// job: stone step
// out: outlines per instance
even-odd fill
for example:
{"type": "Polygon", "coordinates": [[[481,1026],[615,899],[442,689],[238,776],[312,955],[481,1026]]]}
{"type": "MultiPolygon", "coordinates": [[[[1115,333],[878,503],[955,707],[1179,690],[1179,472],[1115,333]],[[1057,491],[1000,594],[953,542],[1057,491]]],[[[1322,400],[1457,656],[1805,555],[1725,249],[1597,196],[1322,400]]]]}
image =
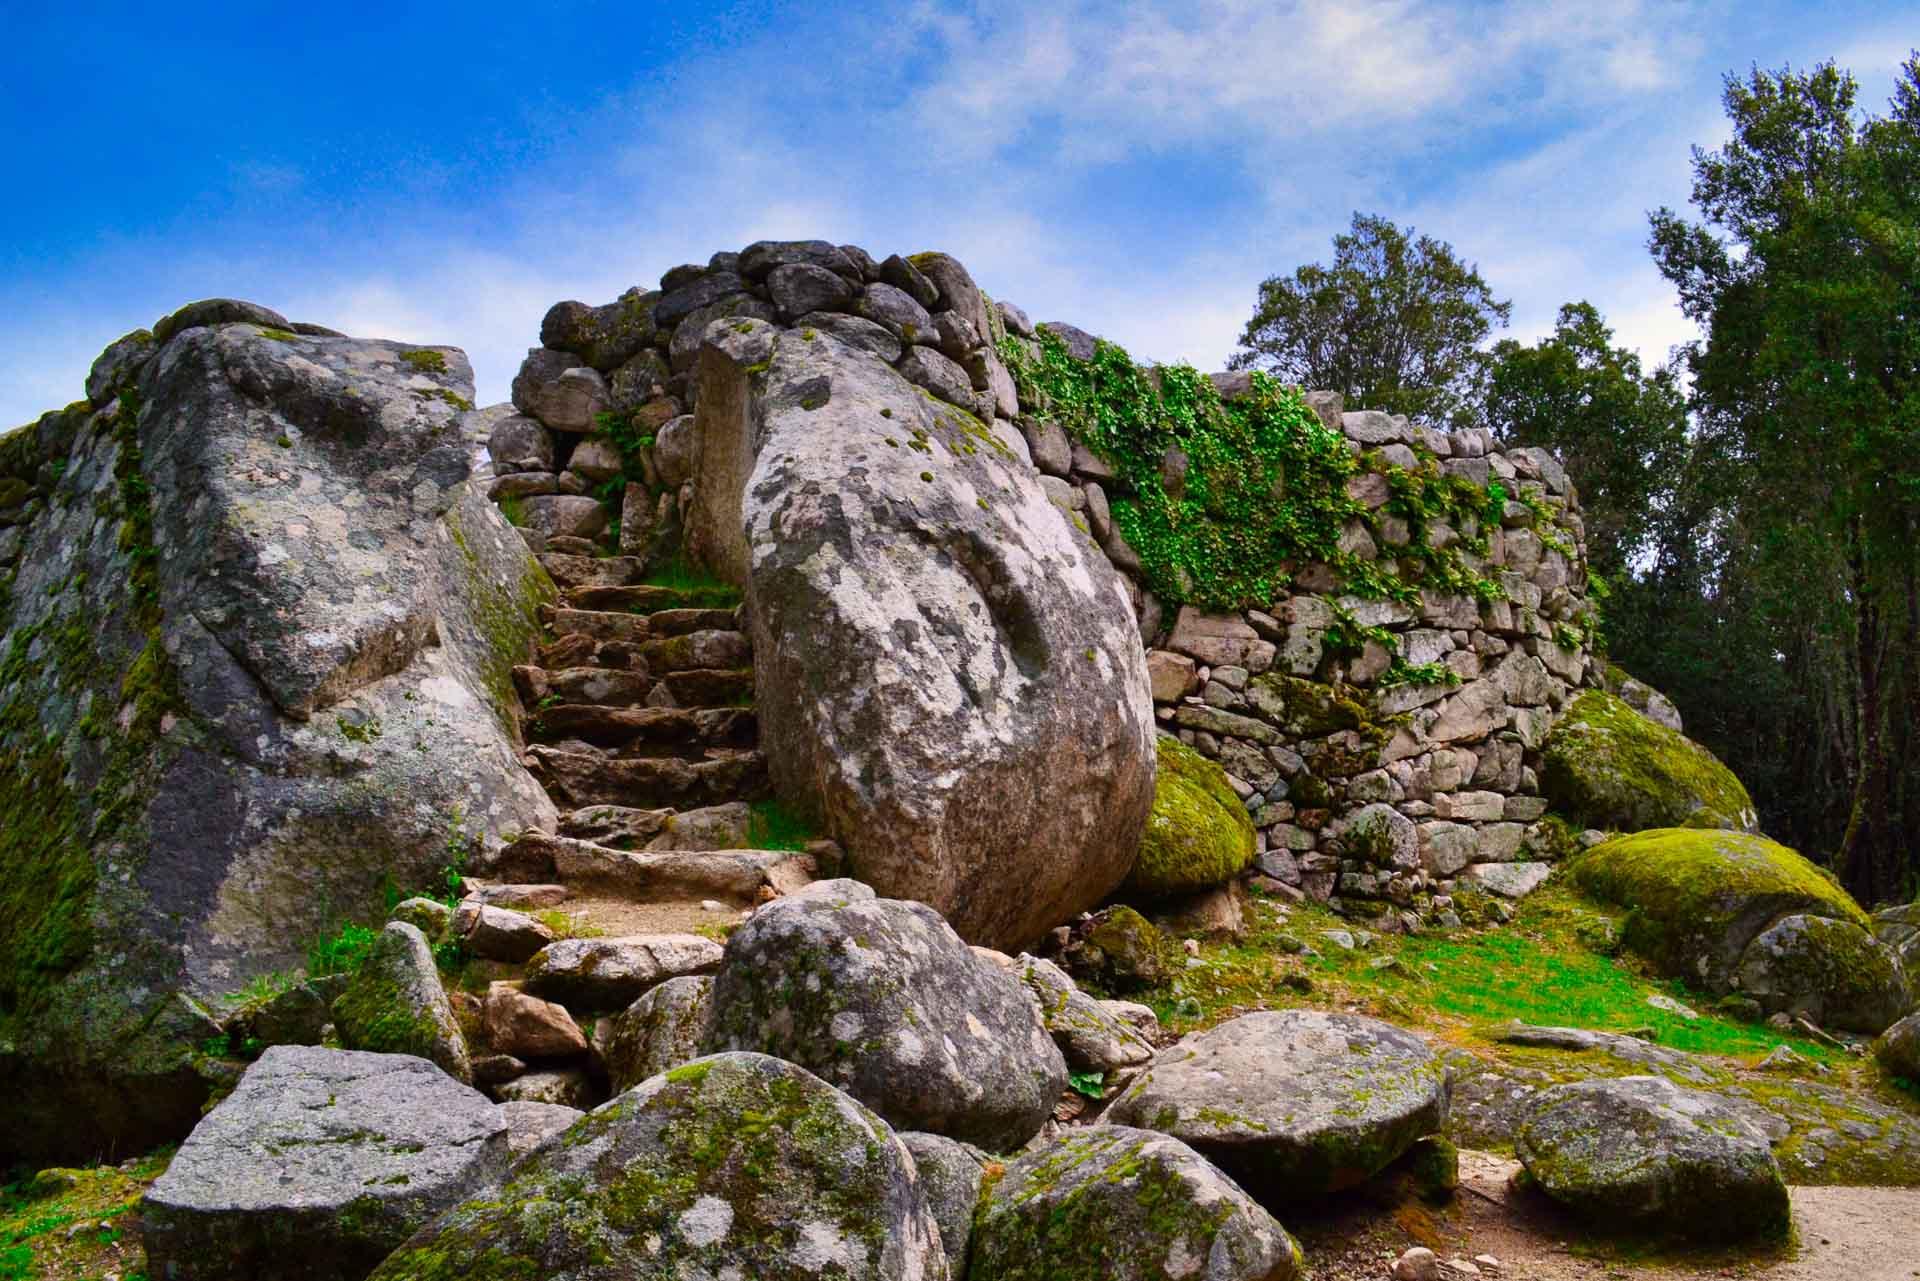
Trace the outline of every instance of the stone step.
{"type": "Polygon", "coordinates": [[[748,847],[751,818],[750,806],[740,801],[690,810],[642,809],[620,806],[593,806],[561,814],[559,822],[559,834],[617,849],[702,850],[748,847]]]}
{"type": "Polygon", "coordinates": [[[640,743],[689,744],[702,747],[753,747],[757,737],[757,720],[751,709],[727,707],[711,708],[666,708],[588,704],[558,704],[541,709],[536,719],[537,734],[543,739],[578,738],[598,746],[618,748],[640,743]]]}
{"type": "Polygon", "coordinates": [[[565,604],[571,608],[598,611],[621,611],[649,615],[666,610],[729,608],[738,603],[738,593],[731,589],[702,587],[678,588],[643,585],[592,586],[569,589],[563,593],[565,604]]]}
{"type": "Polygon", "coordinates": [[[754,691],[754,676],[752,667],[732,669],[698,669],[666,672],[660,679],[674,705],[684,707],[709,707],[742,706],[751,703],[754,691]]]}
{"type": "Polygon", "coordinates": [[[657,676],[672,672],[721,669],[735,669],[750,666],[752,661],[751,641],[741,632],[730,630],[698,630],[646,641],[640,647],[640,654],[649,671],[657,676]]]}
{"type": "Polygon", "coordinates": [[[812,879],[815,867],[810,856],[801,852],[736,849],[697,851],[625,851],[574,838],[537,832],[525,834],[489,859],[486,873],[519,882],[548,881],[565,884],[573,895],[597,889],[635,900],[707,897],[747,904],[800,889],[812,879]]]}
{"type": "Polygon", "coordinates": [[[570,808],[604,804],[652,808],[666,806],[682,809],[760,798],[767,789],[765,758],[756,751],[727,752],[706,760],[692,761],[676,757],[619,759],[534,745],[527,750],[534,773],[558,803],[570,808]]]}
{"type": "Polygon", "coordinates": [[[647,615],[644,620],[652,635],[658,637],[681,635],[694,632],[715,630],[742,631],[741,611],[734,609],[668,609],[647,615]]]}
{"type": "Polygon", "coordinates": [[[537,652],[537,667],[548,670],[557,670],[566,668],[597,665],[596,658],[600,643],[592,637],[578,634],[568,634],[540,646],[537,652]]]}
{"type": "Polygon", "coordinates": [[[644,562],[634,557],[606,557],[563,554],[550,551],[537,555],[536,559],[562,589],[585,587],[624,586],[631,584],[644,571],[644,562]]]}
{"type": "Polygon", "coordinates": [[[567,704],[593,704],[611,707],[637,707],[644,703],[655,682],[646,672],[617,670],[595,666],[568,668],[544,673],[548,697],[555,697],[567,704]]]}
{"type": "MultiPolygon", "coordinates": [[[[626,612],[576,609],[561,607],[549,610],[545,619],[555,636],[563,639],[582,635],[596,643],[609,642],[641,643],[658,633],[655,618],[626,612]]],[[[666,611],[670,614],[704,614],[709,611],[666,611]]],[[[723,617],[732,617],[729,613],[722,612],[723,617]]]]}

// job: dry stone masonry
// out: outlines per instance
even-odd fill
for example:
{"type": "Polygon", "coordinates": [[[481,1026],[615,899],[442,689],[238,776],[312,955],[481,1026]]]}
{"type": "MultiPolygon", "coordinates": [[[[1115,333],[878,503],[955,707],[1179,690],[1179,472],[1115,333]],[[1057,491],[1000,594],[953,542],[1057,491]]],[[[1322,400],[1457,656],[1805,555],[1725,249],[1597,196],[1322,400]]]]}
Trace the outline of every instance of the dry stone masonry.
{"type": "MultiPolygon", "coordinates": [[[[1486,430],[1441,431],[1308,391],[1315,422],[1355,456],[1330,559],[1287,566],[1285,589],[1231,613],[1160,600],[1114,513],[1134,498],[1123,468],[1068,430],[1020,374],[1054,347],[1074,361],[1094,362],[1108,346],[1069,324],[1032,325],[1019,307],[987,298],[960,263],[941,253],[876,258],[856,246],[769,241],[668,272],[655,291],[632,290],[610,305],[557,304],[492,425],[493,490],[537,550],[665,559],[681,554],[749,590],[748,629],[781,660],[760,680],[760,718],[775,789],[818,813],[848,847],[855,872],[888,892],[934,903],[974,940],[1010,946],[1113,890],[1125,869],[1066,852],[1089,842],[1048,836],[1049,810],[1074,805],[1080,780],[1153,770],[1134,753],[1125,724],[1075,724],[1080,740],[1115,743],[1091,760],[1064,761],[1057,746],[997,758],[1049,769],[1043,801],[1021,803],[1020,769],[993,774],[997,805],[965,807],[900,782],[937,773],[927,742],[965,759],[965,733],[926,734],[928,724],[959,725],[938,687],[951,675],[992,737],[991,701],[1033,695],[1031,671],[969,675],[966,628],[875,585],[871,568],[845,569],[838,548],[950,540],[914,578],[921,601],[946,594],[923,575],[942,571],[986,585],[953,598],[991,621],[992,662],[1058,650],[1028,587],[1008,581],[1006,563],[1055,537],[1038,564],[1111,566],[1131,617],[1131,655],[1100,627],[1100,590],[1071,603],[1097,679],[1070,687],[1061,716],[1096,700],[1151,698],[1158,727],[1219,764],[1256,828],[1257,874],[1275,891],[1306,895],[1394,930],[1486,912],[1533,889],[1574,842],[1541,795],[1542,747],[1558,712],[1607,676],[1594,654],[1579,502],[1560,463],[1544,449],[1502,449],[1486,430]],[[1031,911],[1012,920],[975,891],[999,883],[954,849],[1005,857],[984,809],[1020,815],[1023,839],[1059,856],[1029,861],[1031,911]],[[1464,521],[1410,521],[1396,497],[1406,475],[1465,484],[1484,501],[1464,521]],[[1421,586],[1409,542],[1417,533],[1485,585],[1479,594],[1421,586]],[[902,672],[858,646],[862,626],[899,610],[902,672]],[[1065,540],[1011,498],[1040,493],[1072,532],[1065,540]],[[866,582],[868,619],[831,624],[855,580],[866,582]],[[835,491],[899,471],[856,504],[835,491]],[[1391,595],[1347,586],[1355,562],[1391,595]],[[983,472],[956,485],[934,459],[983,472]],[[899,741],[910,724],[916,753],[863,745],[899,741]],[[856,689],[833,693],[835,653],[856,689]],[[892,388],[911,386],[920,408],[890,403],[892,388]],[[935,662],[906,659],[923,634],[935,662]],[[957,808],[975,824],[940,833],[957,808]],[[1046,883],[1053,866],[1072,872],[1071,886],[1046,883]],[[1145,655],[1145,691],[1129,668],[1145,655]],[[813,575],[817,591],[785,586],[813,575]]],[[[1113,821],[1096,830],[1100,844],[1131,847],[1142,793],[1129,778],[1098,793],[1113,821]]],[[[1263,390],[1251,374],[1213,374],[1213,389],[1227,405],[1263,390]]],[[[1629,681],[1624,695],[1677,728],[1677,714],[1655,693],[1629,681]]],[[[557,565],[557,576],[607,574],[605,559],[557,565]]],[[[1169,448],[1162,477],[1177,488],[1189,461],[1169,448]]]]}

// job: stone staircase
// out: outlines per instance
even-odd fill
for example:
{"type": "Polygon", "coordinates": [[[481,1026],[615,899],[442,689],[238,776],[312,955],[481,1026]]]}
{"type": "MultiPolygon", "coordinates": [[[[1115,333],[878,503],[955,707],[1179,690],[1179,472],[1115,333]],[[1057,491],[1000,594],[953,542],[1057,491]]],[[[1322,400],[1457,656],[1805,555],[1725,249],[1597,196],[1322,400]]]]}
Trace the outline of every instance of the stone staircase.
{"type": "Polygon", "coordinates": [[[506,915],[523,903],[562,913],[570,925],[559,934],[598,941],[593,955],[619,949],[652,956],[671,937],[688,959],[700,959],[688,936],[732,923],[758,903],[804,885],[814,874],[814,857],[796,851],[752,849],[753,804],[768,795],[766,763],[757,746],[751,645],[738,607],[723,588],[641,586],[642,559],[547,551],[538,557],[561,588],[560,601],[542,611],[549,637],[532,664],[514,668],[513,680],[527,713],[525,763],[561,810],[557,833],[528,832],[487,859],[470,881],[465,943],[484,959],[518,964],[558,937],[550,924],[506,915]]]}

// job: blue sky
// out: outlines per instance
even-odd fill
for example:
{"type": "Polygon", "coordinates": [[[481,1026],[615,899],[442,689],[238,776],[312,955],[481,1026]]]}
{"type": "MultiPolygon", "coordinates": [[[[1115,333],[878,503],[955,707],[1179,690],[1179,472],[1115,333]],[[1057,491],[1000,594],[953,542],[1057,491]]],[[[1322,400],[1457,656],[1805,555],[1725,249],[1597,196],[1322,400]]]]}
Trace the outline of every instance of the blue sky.
{"type": "Polygon", "coordinates": [[[943,248],[962,258],[990,293],[1118,339],[1140,356],[1218,367],[1231,350],[1263,276],[1321,258],[1357,209],[1449,239],[1515,307],[1512,334],[1543,334],[1561,302],[1587,297],[1650,359],[1691,333],[1644,253],[1646,210],[1687,199],[1689,146],[1725,136],[1718,98],[1724,72],[1835,58],[1859,74],[1868,106],[1882,109],[1897,64],[1920,39],[1920,5],[1903,3],[1420,3],[1413,0],[1029,4],[538,3],[119,6],[0,2],[0,274],[0,426],[77,398],[90,360],[107,342],[194,297],[236,295],[357,334],[463,346],[474,359],[482,402],[499,400],[551,301],[604,301],[676,264],[766,237],[824,237],[884,253],[943,248]]]}

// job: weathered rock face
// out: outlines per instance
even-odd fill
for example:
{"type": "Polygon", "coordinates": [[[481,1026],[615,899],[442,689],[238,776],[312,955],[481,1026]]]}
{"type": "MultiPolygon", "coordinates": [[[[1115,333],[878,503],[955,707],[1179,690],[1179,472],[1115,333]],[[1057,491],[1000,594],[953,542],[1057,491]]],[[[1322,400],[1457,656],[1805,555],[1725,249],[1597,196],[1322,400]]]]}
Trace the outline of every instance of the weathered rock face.
{"type": "Polygon", "coordinates": [[[1745,1112],[1710,1094],[1677,1086],[1661,1077],[1641,1076],[1563,1085],[1541,1092],[1515,1138],[1516,1151],[1532,1178],[1551,1196],[1578,1211],[1596,1227],[1726,1240],[1785,1234],[1790,1224],[1787,1188],[1766,1137],[1749,1123],[1745,1112]]]}
{"type": "Polygon", "coordinates": [[[951,1278],[961,1281],[967,1276],[972,1227],[990,1157],[978,1148],[944,1136],[919,1132],[903,1132],[898,1136],[914,1157],[920,1185],[929,1210],[938,1224],[951,1278]]]}
{"type": "Polygon", "coordinates": [[[921,904],[881,899],[834,899],[814,890],[767,904],[731,935],[714,985],[709,1049],[767,1052],[807,1067],[902,1127],[940,1133],[1002,1151],[1016,1148],[1037,1133],[1066,1084],[1066,1067],[1020,979],[972,951],[937,914],[921,904]]]}
{"type": "Polygon", "coordinates": [[[1874,1051],[1878,1060],[1889,1074],[1909,1080],[1920,1081],[1920,1011],[1902,1019],[1889,1028],[1875,1043],[1874,1051]]]}
{"type": "Polygon", "coordinates": [[[1583,826],[1628,832],[1665,827],[1723,828],[1747,833],[1759,830],[1753,802],[1737,777],[1702,745],[1636,711],[1619,698],[1600,690],[1588,690],[1572,703],[1546,739],[1541,785],[1556,809],[1583,826]]]}
{"type": "Polygon", "coordinates": [[[429,1219],[503,1175],[511,1158],[508,1120],[487,1099],[418,1057],[276,1046],[249,1068],[234,1091],[193,1130],[140,1208],[149,1270],[156,1277],[190,1277],[200,1281],[241,1281],[362,1276],[429,1219]]]}
{"type": "Polygon", "coordinates": [[[938,1230],[918,1188],[913,1158],[883,1120],[798,1067],[757,1054],[728,1054],[705,1058],[644,1083],[597,1110],[516,1170],[504,1187],[455,1207],[398,1250],[373,1275],[383,1281],[470,1276],[570,1276],[586,1281],[701,1276],[807,1281],[831,1275],[854,1281],[946,1281],[948,1273],[938,1230]]]}
{"type": "Polygon", "coordinates": [[[711,1016],[712,979],[701,975],[671,978],[646,993],[614,1019],[611,1036],[603,1052],[613,1089],[618,1093],[701,1056],[711,1016]]]}
{"type": "Polygon", "coordinates": [[[381,884],[433,881],[456,818],[479,837],[552,825],[553,807],[517,761],[510,670],[530,645],[549,584],[519,538],[468,480],[469,446],[456,419],[471,394],[470,370],[459,351],[298,333],[264,308],[196,303],[98,369],[91,403],[72,406],[0,442],[0,473],[25,479],[28,502],[5,516],[8,586],[0,619],[0,813],[37,818],[0,824],[0,1119],[17,1153],[49,1158],[143,1148],[190,1129],[207,1088],[191,1071],[191,1048],[212,1031],[196,1000],[293,963],[346,913],[378,911],[381,884]]]}
{"type": "Polygon", "coordinates": [[[1894,951],[1871,934],[1871,920],[1841,888],[1794,851],[1757,835],[1691,829],[1653,829],[1603,843],[1580,856],[1571,866],[1576,885],[1590,894],[1630,909],[1623,940],[1664,971],[1719,993],[1742,990],[1771,1012],[1788,1011],[1830,1020],[1837,1026],[1874,1034],[1912,1007],[1908,976],[1894,951]]]}
{"type": "Polygon", "coordinates": [[[1420,1038],[1377,1020],[1351,1015],[1292,1010],[1246,1015],[1187,1038],[1163,1054],[1108,1111],[1112,1123],[1160,1130],[1193,1145],[1267,1202],[1309,1199],[1359,1184],[1384,1169],[1422,1137],[1438,1133],[1445,1125],[1449,1100],[1446,1071],[1420,1038]]]}
{"type": "Polygon", "coordinates": [[[1152,718],[1143,657],[1124,586],[1095,548],[1048,500],[1016,434],[916,390],[898,372],[823,332],[787,332],[740,320],[709,329],[698,373],[696,504],[688,535],[696,555],[747,590],[754,639],[762,743],[776,789],[794,805],[819,816],[847,851],[851,871],[883,894],[932,904],[970,941],[1002,947],[1020,946],[1108,894],[1129,871],[1153,787],[1152,718]]]}
{"type": "Polygon", "coordinates": [[[969,1276],[1064,1281],[1149,1281],[1177,1277],[1214,1281],[1291,1281],[1303,1273],[1300,1249],[1277,1221],[1189,1146],[1167,1136],[1120,1125],[1079,1130],[1010,1164],[981,1207],[974,1229],[969,1276]]]}
{"type": "Polygon", "coordinates": [[[1037,1002],[1045,1025],[1061,1051],[1070,1070],[1077,1072],[1106,1072],[1140,1067],[1153,1060],[1153,1044],[1097,1001],[1078,990],[1069,977],[1049,961],[1024,954],[1016,959],[1015,970],[1037,1002]]]}

